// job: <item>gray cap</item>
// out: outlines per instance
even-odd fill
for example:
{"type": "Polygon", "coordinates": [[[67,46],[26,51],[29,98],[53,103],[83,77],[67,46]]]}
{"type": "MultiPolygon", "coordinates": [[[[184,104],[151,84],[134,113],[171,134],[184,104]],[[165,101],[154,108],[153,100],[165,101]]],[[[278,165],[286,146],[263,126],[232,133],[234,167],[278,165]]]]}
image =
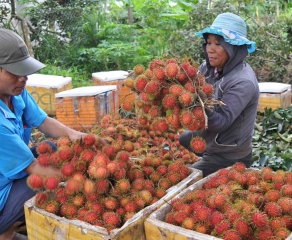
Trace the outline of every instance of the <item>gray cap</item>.
{"type": "Polygon", "coordinates": [[[10,30],[6,29],[0,29],[0,67],[1,67],[11,73],[20,76],[25,76],[30,75],[42,69],[45,65],[29,55],[27,47],[25,43],[21,37],[14,32],[10,30]]]}

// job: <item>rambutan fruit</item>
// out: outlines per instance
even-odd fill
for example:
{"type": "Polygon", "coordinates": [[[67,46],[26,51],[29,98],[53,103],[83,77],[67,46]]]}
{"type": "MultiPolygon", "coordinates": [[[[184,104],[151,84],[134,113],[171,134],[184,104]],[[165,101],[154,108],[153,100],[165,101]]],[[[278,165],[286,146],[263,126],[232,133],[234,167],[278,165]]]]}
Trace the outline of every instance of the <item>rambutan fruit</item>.
{"type": "Polygon", "coordinates": [[[84,146],[89,147],[93,146],[96,142],[97,138],[98,137],[94,134],[89,134],[85,135],[82,139],[84,146]]]}
{"type": "Polygon", "coordinates": [[[192,105],[194,101],[193,93],[186,91],[185,91],[181,93],[178,98],[179,102],[183,108],[188,107],[192,105]]]}
{"type": "Polygon", "coordinates": [[[137,212],[137,208],[138,210],[136,203],[134,201],[131,201],[127,202],[124,206],[124,207],[127,213],[128,212],[137,212]]]}
{"type": "Polygon", "coordinates": [[[56,201],[57,201],[61,204],[62,204],[68,201],[68,196],[65,192],[65,190],[64,186],[60,185],[59,185],[57,189],[53,192],[55,192],[55,197],[56,201]]]}
{"type": "Polygon", "coordinates": [[[144,74],[147,79],[152,79],[153,77],[153,71],[152,70],[148,68],[148,69],[145,70],[144,74]]]}
{"type": "Polygon", "coordinates": [[[73,164],[74,163],[68,162],[64,163],[61,167],[61,172],[65,177],[69,177],[72,176],[75,170],[75,168],[73,164]]]}
{"type": "Polygon", "coordinates": [[[265,240],[270,239],[274,235],[272,230],[268,227],[264,228],[259,228],[255,230],[254,234],[254,238],[258,240],[265,240]]]}
{"type": "Polygon", "coordinates": [[[233,228],[243,237],[248,237],[252,230],[252,229],[249,223],[246,219],[242,218],[238,219],[237,219],[234,224],[233,228]]]}
{"type": "Polygon", "coordinates": [[[188,217],[184,219],[181,225],[182,227],[190,230],[193,230],[195,224],[195,220],[193,218],[189,217],[188,217]]]}
{"type": "Polygon", "coordinates": [[[119,151],[116,156],[116,160],[121,161],[126,163],[129,162],[130,158],[130,153],[128,151],[122,150],[123,151],[119,151]]]}
{"type": "Polygon", "coordinates": [[[235,170],[236,170],[236,171],[241,173],[246,171],[246,167],[244,163],[240,162],[236,162],[231,168],[235,170]]]}
{"type": "Polygon", "coordinates": [[[214,88],[212,84],[207,83],[203,85],[201,90],[208,96],[206,97],[212,96],[212,95],[214,92],[214,88]]]}
{"type": "Polygon", "coordinates": [[[40,154],[37,158],[38,163],[42,166],[46,167],[50,165],[50,154],[46,153],[47,154],[40,154]]]}
{"type": "Polygon", "coordinates": [[[274,231],[274,234],[275,236],[280,238],[281,239],[287,239],[291,233],[292,232],[288,229],[284,227],[280,228],[279,228],[274,231]]]}
{"type": "Polygon", "coordinates": [[[270,217],[277,217],[282,215],[282,209],[281,207],[278,203],[274,202],[267,202],[264,207],[264,212],[270,217]]]}
{"type": "Polygon", "coordinates": [[[104,153],[103,152],[101,153],[96,154],[92,162],[92,164],[94,164],[96,166],[106,166],[110,161],[109,156],[104,153]]]}
{"type": "Polygon", "coordinates": [[[269,221],[269,226],[271,229],[273,231],[277,229],[282,227],[286,227],[286,222],[280,217],[274,217],[276,218],[271,218],[269,221]]]}
{"type": "Polygon", "coordinates": [[[154,96],[158,94],[160,91],[160,83],[156,80],[150,80],[146,85],[144,89],[144,91],[148,94],[154,95],[154,96]]]}
{"type": "Polygon", "coordinates": [[[36,150],[39,155],[44,154],[50,154],[53,150],[51,145],[44,141],[41,142],[37,145],[36,150]]]}
{"type": "Polygon", "coordinates": [[[132,112],[134,109],[134,104],[132,102],[128,101],[125,101],[121,103],[121,109],[127,112],[132,112]]]}
{"type": "Polygon", "coordinates": [[[198,71],[197,67],[193,66],[194,65],[189,65],[186,69],[186,71],[187,75],[191,78],[193,78],[197,76],[197,71],[198,71]]]}
{"type": "Polygon", "coordinates": [[[212,214],[210,209],[208,208],[210,207],[202,206],[198,206],[200,207],[196,208],[195,213],[195,218],[199,221],[206,222],[210,220],[211,214],[212,214]]]}
{"type": "Polygon", "coordinates": [[[168,131],[169,129],[169,127],[167,121],[163,118],[158,118],[157,121],[157,128],[160,132],[164,133],[168,131]]]}
{"type": "Polygon", "coordinates": [[[194,94],[196,93],[196,89],[194,85],[191,81],[187,81],[184,85],[185,90],[194,94]]]}
{"type": "Polygon", "coordinates": [[[150,191],[143,189],[145,190],[142,190],[138,193],[140,197],[144,200],[145,204],[148,205],[150,204],[153,198],[153,197],[150,191]]]}
{"type": "Polygon", "coordinates": [[[164,96],[162,100],[162,104],[165,109],[172,109],[177,105],[178,101],[177,97],[174,95],[172,94],[168,94],[164,96]]]}
{"type": "Polygon", "coordinates": [[[99,218],[100,214],[99,216],[99,213],[93,210],[89,210],[84,214],[84,218],[83,218],[85,222],[92,224],[92,225],[96,223],[99,218]]]}
{"type": "Polygon", "coordinates": [[[225,194],[221,193],[217,193],[219,194],[214,195],[214,204],[216,208],[221,208],[228,202],[228,198],[225,194]]]}
{"type": "Polygon", "coordinates": [[[32,189],[35,190],[39,190],[43,188],[44,186],[44,180],[42,176],[38,174],[30,174],[27,178],[26,183],[27,181],[27,185],[32,189]]]}
{"type": "Polygon", "coordinates": [[[166,79],[166,75],[165,71],[163,67],[157,67],[153,69],[153,74],[156,79],[160,81],[165,81],[166,79]]]}
{"type": "Polygon", "coordinates": [[[87,162],[88,162],[92,161],[95,155],[95,151],[91,150],[93,149],[86,148],[80,153],[80,157],[79,158],[84,161],[87,162]]]}
{"type": "Polygon", "coordinates": [[[110,175],[112,175],[116,173],[119,169],[119,167],[117,163],[113,161],[109,162],[106,166],[106,167],[110,175]]]}
{"type": "Polygon", "coordinates": [[[104,180],[100,180],[96,181],[96,189],[97,193],[102,194],[104,194],[108,192],[109,191],[110,183],[108,179],[102,179],[104,180]]]}
{"type": "Polygon", "coordinates": [[[145,69],[144,65],[142,64],[138,64],[134,66],[133,70],[135,75],[139,75],[144,73],[145,69]]]}
{"type": "Polygon", "coordinates": [[[183,86],[179,84],[172,84],[169,88],[169,93],[172,94],[177,97],[181,94],[184,90],[183,86]]]}
{"type": "Polygon", "coordinates": [[[229,221],[225,219],[226,220],[224,220],[220,222],[215,226],[213,232],[214,230],[214,233],[218,236],[231,229],[231,225],[229,221]]]}
{"type": "Polygon", "coordinates": [[[108,156],[110,158],[108,159],[113,159],[115,157],[116,153],[116,152],[115,148],[111,145],[110,144],[108,145],[103,146],[102,150],[104,154],[108,156]]]}
{"type": "Polygon", "coordinates": [[[68,195],[73,195],[81,191],[82,189],[83,184],[79,181],[73,178],[71,178],[66,181],[65,189],[65,193],[68,195]]]}
{"type": "Polygon", "coordinates": [[[83,184],[83,191],[85,195],[90,195],[95,193],[95,184],[93,180],[89,179],[85,179],[84,183],[83,184]]]}
{"type": "Polygon", "coordinates": [[[134,83],[134,88],[137,90],[135,91],[142,92],[143,92],[146,85],[148,81],[146,77],[146,75],[145,77],[142,73],[142,75],[139,75],[135,78],[134,83]]]}
{"type": "Polygon", "coordinates": [[[181,226],[184,220],[189,217],[189,216],[190,215],[185,212],[181,211],[177,211],[173,214],[175,215],[173,216],[175,221],[176,221],[177,224],[181,226]]]}
{"type": "Polygon", "coordinates": [[[131,184],[129,180],[125,178],[118,180],[115,185],[118,191],[122,194],[129,192],[130,188],[131,188],[131,184]]]}
{"type": "Polygon", "coordinates": [[[176,78],[180,71],[180,68],[178,64],[176,63],[171,62],[167,64],[165,68],[165,71],[166,75],[169,79],[173,79],[176,78]]]}
{"type": "Polygon", "coordinates": [[[48,190],[51,191],[56,189],[58,187],[59,183],[59,179],[55,176],[49,176],[45,179],[44,183],[44,187],[48,190]]]}
{"type": "Polygon", "coordinates": [[[60,137],[57,141],[57,146],[60,147],[65,146],[67,147],[71,145],[72,143],[69,137],[65,136],[60,137]]]}
{"type": "Polygon", "coordinates": [[[281,195],[280,191],[278,190],[270,190],[265,193],[265,197],[267,201],[277,202],[280,199],[281,195]]]}
{"type": "Polygon", "coordinates": [[[109,172],[106,166],[99,166],[97,167],[96,168],[94,174],[94,176],[91,176],[92,178],[100,180],[107,179],[109,176],[109,172]]]}
{"type": "Polygon", "coordinates": [[[151,119],[155,119],[157,117],[161,116],[161,108],[158,106],[153,106],[149,109],[148,113],[151,119]]]}
{"type": "Polygon", "coordinates": [[[177,80],[182,84],[183,84],[187,81],[187,77],[186,73],[181,71],[182,72],[179,72],[177,76],[177,80]]]}
{"type": "Polygon", "coordinates": [[[167,114],[166,117],[165,117],[168,123],[170,128],[174,130],[178,130],[181,127],[180,118],[179,114],[177,114],[173,112],[174,113],[167,114]]]}
{"type": "Polygon", "coordinates": [[[229,229],[231,230],[228,230],[224,232],[223,231],[222,238],[225,240],[241,240],[242,238],[239,233],[235,230],[233,229],[229,229]]]}
{"type": "Polygon", "coordinates": [[[190,126],[195,121],[195,117],[192,112],[185,110],[183,110],[180,114],[180,121],[182,126],[190,126]]]}
{"type": "Polygon", "coordinates": [[[206,145],[207,145],[205,140],[202,137],[196,136],[192,138],[190,142],[190,148],[196,153],[203,153],[205,151],[206,147],[206,145]]]}
{"type": "Polygon", "coordinates": [[[124,150],[130,152],[132,152],[134,149],[134,143],[129,140],[125,140],[124,143],[124,150]]]}
{"type": "Polygon", "coordinates": [[[283,213],[291,213],[292,209],[292,199],[289,197],[281,197],[277,202],[281,208],[283,213]]]}
{"type": "Polygon", "coordinates": [[[214,211],[211,215],[210,217],[210,221],[213,226],[215,226],[219,223],[225,219],[225,218],[224,214],[218,211],[214,211]]]}
{"type": "Polygon", "coordinates": [[[260,228],[264,227],[268,225],[268,220],[269,222],[267,215],[265,213],[258,211],[251,213],[251,221],[253,225],[254,226],[258,228],[260,228]]]}
{"type": "Polygon", "coordinates": [[[78,210],[77,206],[76,206],[72,203],[68,202],[66,205],[62,205],[61,207],[65,206],[64,213],[64,217],[66,217],[68,219],[74,219],[77,215],[78,210]]]}
{"type": "Polygon", "coordinates": [[[166,195],[167,193],[165,189],[158,187],[154,190],[154,195],[159,199],[160,199],[166,195]]]}
{"type": "Polygon", "coordinates": [[[119,206],[117,199],[113,197],[107,197],[105,198],[103,203],[106,209],[112,211],[116,210],[119,206]]]}
{"type": "Polygon", "coordinates": [[[58,212],[59,208],[59,204],[58,202],[54,200],[49,200],[51,201],[48,201],[44,209],[48,212],[54,214],[56,214],[58,212]]]}
{"type": "Polygon", "coordinates": [[[74,155],[73,151],[72,151],[71,147],[67,146],[62,146],[60,147],[59,147],[57,151],[57,155],[61,161],[61,162],[65,162],[71,160],[74,155]]]}
{"type": "Polygon", "coordinates": [[[121,221],[120,217],[117,213],[113,212],[108,212],[108,213],[103,215],[103,220],[106,225],[111,225],[115,227],[113,228],[116,228],[120,226],[121,225],[121,221]]]}
{"type": "Polygon", "coordinates": [[[154,59],[150,61],[149,65],[149,69],[152,70],[153,70],[157,67],[165,67],[165,62],[161,59],[154,59]]]}
{"type": "Polygon", "coordinates": [[[86,200],[85,196],[81,193],[77,193],[76,196],[75,194],[71,200],[73,204],[79,208],[83,206],[84,206],[86,200]]]}
{"type": "Polygon", "coordinates": [[[208,226],[204,223],[199,222],[195,223],[193,230],[200,233],[205,234],[207,234],[209,230],[209,226],[208,226]]]}
{"type": "Polygon", "coordinates": [[[133,89],[134,85],[134,79],[131,77],[127,77],[123,82],[125,86],[131,89],[133,89]]]}
{"type": "Polygon", "coordinates": [[[124,179],[126,175],[126,171],[124,167],[123,169],[122,167],[116,172],[115,172],[113,176],[114,180],[117,180],[115,181],[122,179],[123,177],[124,179]]]}
{"type": "Polygon", "coordinates": [[[35,196],[34,202],[36,207],[41,208],[39,209],[44,209],[49,200],[49,197],[47,192],[37,192],[35,196]]]}
{"type": "Polygon", "coordinates": [[[292,196],[292,185],[288,184],[286,184],[282,186],[280,190],[280,191],[282,195],[282,196],[289,197],[291,198],[292,196]]]}

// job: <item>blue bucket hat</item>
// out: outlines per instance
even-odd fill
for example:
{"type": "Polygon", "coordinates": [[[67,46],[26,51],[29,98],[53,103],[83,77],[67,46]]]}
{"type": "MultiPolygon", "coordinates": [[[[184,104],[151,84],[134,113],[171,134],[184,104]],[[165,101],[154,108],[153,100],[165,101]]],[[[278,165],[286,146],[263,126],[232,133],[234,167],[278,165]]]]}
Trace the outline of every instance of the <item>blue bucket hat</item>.
{"type": "Polygon", "coordinates": [[[203,35],[207,33],[212,34],[216,34],[222,36],[226,42],[232,45],[247,45],[247,49],[249,53],[250,53],[254,52],[256,47],[256,43],[247,39],[247,29],[246,24],[242,18],[235,14],[227,12],[228,13],[223,13],[218,15],[215,19],[211,26],[204,29],[200,32],[198,32],[194,33],[204,39],[203,35]]]}

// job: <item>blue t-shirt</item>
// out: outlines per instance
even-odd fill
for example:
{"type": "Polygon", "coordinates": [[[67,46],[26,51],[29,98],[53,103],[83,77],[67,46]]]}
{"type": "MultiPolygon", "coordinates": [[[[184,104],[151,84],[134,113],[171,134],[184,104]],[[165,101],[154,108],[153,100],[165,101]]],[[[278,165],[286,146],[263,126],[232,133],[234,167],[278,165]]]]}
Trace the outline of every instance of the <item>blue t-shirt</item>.
{"type": "Polygon", "coordinates": [[[38,127],[45,119],[47,115],[37,104],[30,94],[25,89],[19,96],[12,96],[12,102],[14,109],[13,113],[4,102],[0,99],[0,211],[2,210],[6,202],[14,180],[22,178],[28,174],[23,170],[31,164],[34,159],[34,157],[28,146],[29,140],[33,127],[38,127]]]}

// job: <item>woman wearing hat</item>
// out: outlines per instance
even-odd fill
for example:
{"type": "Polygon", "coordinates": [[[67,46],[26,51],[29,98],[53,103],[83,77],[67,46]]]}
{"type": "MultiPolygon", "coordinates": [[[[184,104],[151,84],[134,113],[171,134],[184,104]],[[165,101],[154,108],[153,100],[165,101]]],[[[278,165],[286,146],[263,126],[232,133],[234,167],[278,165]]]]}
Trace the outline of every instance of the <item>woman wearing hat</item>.
{"type": "Polygon", "coordinates": [[[208,129],[198,132],[187,131],[181,134],[179,141],[185,148],[189,149],[190,141],[193,136],[200,135],[206,140],[207,146],[205,151],[198,162],[192,165],[195,168],[202,170],[204,177],[218,170],[232,165],[238,162],[243,162],[247,168],[252,164],[252,137],[254,130],[254,124],[256,119],[259,93],[258,82],[254,72],[250,66],[245,60],[246,56],[255,51],[255,42],[251,41],[247,39],[247,33],[246,24],[240,16],[226,12],[218,15],[211,26],[195,34],[204,39],[203,48],[206,61],[200,66],[200,70],[204,75],[207,82],[213,84],[214,88],[214,98],[223,102],[225,106],[215,106],[214,111],[206,110],[208,121],[208,129]]]}

